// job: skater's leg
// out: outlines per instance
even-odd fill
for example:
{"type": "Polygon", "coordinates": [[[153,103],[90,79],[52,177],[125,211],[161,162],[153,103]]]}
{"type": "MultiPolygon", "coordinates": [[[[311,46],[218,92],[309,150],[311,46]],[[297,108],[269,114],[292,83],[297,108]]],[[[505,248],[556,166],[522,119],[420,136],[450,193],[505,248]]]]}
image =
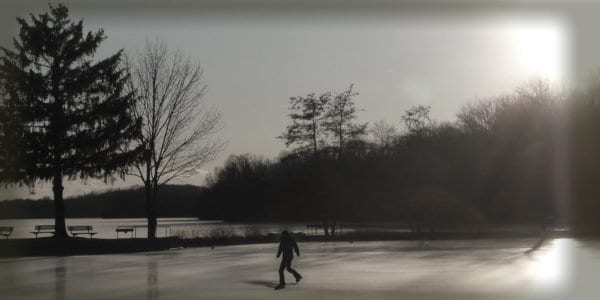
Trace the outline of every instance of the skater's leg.
{"type": "Polygon", "coordinates": [[[294,277],[295,277],[298,282],[302,277],[297,271],[290,267],[288,267],[287,270],[288,272],[292,273],[294,277]]]}
{"type": "Polygon", "coordinates": [[[295,276],[297,283],[301,277],[302,279],[302,276],[295,270],[291,267],[291,260],[287,263],[286,267],[287,271],[293,274],[294,278],[295,276]]]}
{"type": "Polygon", "coordinates": [[[279,285],[285,285],[284,270],[286,267],[286,265],[285,260],[282,260],[282,261],[279,268],[279,285]]]}

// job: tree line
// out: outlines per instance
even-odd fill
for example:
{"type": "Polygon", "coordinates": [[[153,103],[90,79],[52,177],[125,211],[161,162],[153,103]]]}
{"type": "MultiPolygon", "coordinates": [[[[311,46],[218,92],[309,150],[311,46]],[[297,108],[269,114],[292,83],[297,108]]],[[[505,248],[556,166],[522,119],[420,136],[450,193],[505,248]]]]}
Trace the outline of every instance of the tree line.
{"type": "MultiPolygon", "coordinates": [[[[95,193],[91,193],[65,198],[65,217],[70,218],[145,218],[146,214],[143,209],[146,195],[144,187],[133,187],[131,188],[95,193]]],[[[193,185],[171,185],[167,184],[161,188],[161,201],[157,203],[157,216],[165,218],[184,217],[196,217],[201,216],[205,219],[211,219],[206,213],[210,211],[203,200],[204,188],[193,185]]],[[[0,219],[33,218],[53,218],[53,201],[50,197],[37,200],[27,199],[20,199],[0,201],[0,219]]]]}
{"type": "Polygon", "coordinates": [[[569,224],[573,226],[597,226],[600,190],[596,181],[600,166],[599,152],[600,148],[600,80],[592,78],[586,87],[572,92],[559,91],[543,80],[534,80],[506,94],[470,102],[459,109],[454,122],[439,122],[429,118],[431,107],[418,105],[398,114],[401,131],[385,121],[379,121],[368,127],[364,124],[354,123],[359,113],[354,104],[352,87],[334,97],[329,93],[290,98],[290,124],[281,137],[290,148],[274,159],[247,154],[230,156],[222,167],[211,173],[207,179],[207,201],[221,204],[220,218],[227,220],[313,220],[323,222],[325,235],[335,235],[335,223],[342,221],[392,221],[406,224],[417,231],[452,224],[569,224]]]}

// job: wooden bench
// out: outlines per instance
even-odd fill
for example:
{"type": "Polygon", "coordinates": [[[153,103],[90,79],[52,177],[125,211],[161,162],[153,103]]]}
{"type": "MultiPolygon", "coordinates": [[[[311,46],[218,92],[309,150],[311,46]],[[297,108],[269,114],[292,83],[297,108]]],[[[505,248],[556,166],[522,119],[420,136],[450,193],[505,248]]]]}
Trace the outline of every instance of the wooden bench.
{"type": "Polygon", "coordinates": [[[55,226],[53,225],[35,225],[34,228],[35,231],[30,233],[35,234],[36,238],[38,238],[38,234],[46,234],[46,233],[54,235],[55,233],[55,226]]]}
{"type": "Polygon", "coordinates": [[[11,235],[14,228],[12,227],[0,227],[0,235],[4,236],[7,240],[10,235],[11,235]]]}
{"type": "Polygon", "coordinates": [[[128,234],[126,233],[131,233],[131,238],[135,237],[134,236],[134,234],[135,228],[131,226],[119,226],[116,228],[117,240],[119,237],[119,233],[123,233],[128,234]]]}
{"type": "Polygon", "coordinates": [[[88,234],[91,238],[98,232],[93,232],[93,227],[88,225],[84,225],[86,226],[68,226],[67,228],[70,233],[75,237],[78,235],[83,234],[88,234]]]}

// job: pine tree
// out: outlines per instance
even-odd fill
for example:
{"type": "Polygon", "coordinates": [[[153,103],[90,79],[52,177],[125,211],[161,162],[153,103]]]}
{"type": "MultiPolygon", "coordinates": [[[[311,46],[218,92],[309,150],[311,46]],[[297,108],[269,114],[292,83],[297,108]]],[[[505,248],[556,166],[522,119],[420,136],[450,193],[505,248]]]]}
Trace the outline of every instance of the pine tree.
{"type": "Polygon", "coordinates": [[[20,138],[23,134],[20,124],[20,117],[13,103],[6,101],[1,96],[7,94],[4,90],[5,85],[0,82],[0,183],[6,183],[18,181],[19,179],[24,177],[24,170],[22,162],[23,153],[20,138]]]}
{"type": "Polygon", "coordinates": [[[0,60],[0,80],[3,99],[0,103],[3,112],[0,121],[0,144],[3,163],[0,167],[0,180],[11,183],[33,184],[37,181],[51,181],[54,197],[55,237],[66,237],[65,218],[63,195],[63,179],[84,179],[89,177],[111,179],[115,174],[124,175],[126,166],[138,159],[141,147],[129,149],[130,140],[139,135],[140,121],[131,115],[135,100],[131,93],[125,93],[124,88],[127,78],[126,72],[120,67],[121,51],[105,59],[96,62],[92,60],[97,48],[105,38],[103,30],[83,34],[83,21],[75,22],[70,21],[67,7],[61,4],[57,6],[50,5],[50,12],[31,16],[30,22],[17,17],[20,28],[19,36],[13,40],[14,50],[2,47],[2,56],[0,60]]]}

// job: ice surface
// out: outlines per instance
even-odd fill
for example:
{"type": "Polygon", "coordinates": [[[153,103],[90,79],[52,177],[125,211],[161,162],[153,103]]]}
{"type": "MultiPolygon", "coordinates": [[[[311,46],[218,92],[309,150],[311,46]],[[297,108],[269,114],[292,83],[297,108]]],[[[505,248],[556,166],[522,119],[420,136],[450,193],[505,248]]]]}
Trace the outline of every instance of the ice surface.
{"type": "Polygon", "coordinates": [[[278,261],[275,257],[277,244],[268,244],[204,248],[193,248],[159,252],[134,254],[0,259],[0,299],[253,299],[524,299],[598,299],[597,279],[600,274],[600,242],[566,239],[548,240],[539,249],[531,250],[536,241],[532,239],[506,240],[401,242],[370,242],[300,243],[301,256],[293,261],[293,265],[305,278],[298,284],[293,283],[291,274],[287,273],[288,285],[284,290],[276,291],[278,261]]]}

